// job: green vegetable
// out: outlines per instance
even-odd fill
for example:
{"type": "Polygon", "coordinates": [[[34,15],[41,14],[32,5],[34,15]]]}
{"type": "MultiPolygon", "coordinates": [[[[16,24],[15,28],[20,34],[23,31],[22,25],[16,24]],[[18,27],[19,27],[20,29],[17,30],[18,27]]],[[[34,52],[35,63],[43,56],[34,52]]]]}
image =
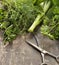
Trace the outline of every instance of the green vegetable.
{"type": "Polygon", "coordinates": [[[4,0],[0,2],[2,2],[2,8],[0,8],[0,30],[1,28],[4,32],[4,42],[8,41],[9,42],[13,41],[15,39],[17,35],[21,35],[27,32],[28,28],[30,27],[33,22],[35,18],[39,12],[40,7],[38,8],[37,9],[38,5],[34,5],[35,1],[36,0],[4,0]]]}
{"type": "Polygon", "coordinates": [[[4,40],[3,38],[4,42],[4,43],[8,41],[8,42],[12,42],[17,36],[17,35],[21,35],[28,32],[34,32],[34,29],[37,28],[35,27],[39,25],[41,26],[40,28],[40,32],[44,35],[46,35],[52,39],[59,39],[59,1],[57,0],[2,0],[0,6],[1,4],[0,9],[0,29],[3,30],[4,34],[3,32],[4,36],[4,40]],[[40,24],[42,21],[42,24],[40,25],[40,24]]]}
{"type": "MultiPolygon", "coordinates": [[[[28,30],[29,32],[33,32],[37,25],[39,25],[42,21],[43,23],[40,28],[40,32],[44,35],[45,35],[51,38],[52,39],[59,39],[59,4],[58,0],[43,0],[45,1],[42,0],[40,3],[41,6],[43,10],[44,11],[40,13],[42,14],[39,14],[31,26],[28,30]]],[[[36,4],[37,4],[37,3],[36,2],[36,4]]]]}
{"type": "Polygon", "coordinates": [[[50,1],[46,2],[48,1],[42,2],[44,3],[43,7],[44,5],[43,10],[43,11],[40,15],[39,13],[35,20],[33,24],[31,26],[28,31],[31,32],[33,32],[36,26],[41,23],[40,19],[43,17],[49,8],[50,6],[50,1]]]}
{"type": "Polygon", "coordinates": [[[37,25],[41,23],[41,21],[38,21],[43,17],[44,13],[42,14],[40,16],[40,14],[37,16],[34,22],[30,28],[28,30],[29,32],[33,32],[33,31],[37,25]]]}
{"type": "Polygon", "coordinates": [[[45,18],[43,22],[43,24],[40,29],[42,34],[46,35],[52,39],[59,39],[59,15],[55,15],[52,19],[50,19],[46,17],[45,18]]]}

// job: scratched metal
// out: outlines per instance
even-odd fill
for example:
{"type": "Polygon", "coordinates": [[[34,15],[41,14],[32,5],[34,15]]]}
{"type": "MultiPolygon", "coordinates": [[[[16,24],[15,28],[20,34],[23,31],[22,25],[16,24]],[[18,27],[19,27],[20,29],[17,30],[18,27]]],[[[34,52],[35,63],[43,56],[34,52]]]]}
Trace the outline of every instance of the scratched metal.
{"type": "MultiPolygon", "coordinates": [[[[3,34],[2,36],[0,31],[0,65],[41,65],[42,61],[40,53],[36,50],[30,46],[26,43],[25,44],[25,36],[20,37],[19,35],[16,39],[16,40],[13,41],[13,45],[12,43],[6,46],[3,45],[3,34]]],[[[40,47],[41,47],[46,50],[56,55],[59,55],[59,42],[55,41],[53,41],[45,37],[40,34],[37,34],[40,47]]],[[[45,56],[45,60],[46,60],[48,65],[58,65],[58,64],[53,58],[49,56],[45,56]]],[[[26,37],[28,39],[35,44],[36,44],[34,39],[32,35],[30,34],[29,33],[26,37]]]]}

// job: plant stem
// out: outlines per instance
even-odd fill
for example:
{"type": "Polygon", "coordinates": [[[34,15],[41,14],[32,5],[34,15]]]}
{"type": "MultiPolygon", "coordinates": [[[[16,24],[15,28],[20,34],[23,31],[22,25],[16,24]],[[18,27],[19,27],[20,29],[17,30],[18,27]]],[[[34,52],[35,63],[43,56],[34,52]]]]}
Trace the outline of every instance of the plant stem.
{"type": "Polygon", "coordinates": [[[33,32],[37,25],[39,25],[41,22],[41,20],[40,20],[45,14],[49,8],[50,6],[50,1],[47,2],[49,3],[45,2],[43,10],[44,12],[40,14],[38,14],[34,22],[28,30],[29,32],[33,32]]]}

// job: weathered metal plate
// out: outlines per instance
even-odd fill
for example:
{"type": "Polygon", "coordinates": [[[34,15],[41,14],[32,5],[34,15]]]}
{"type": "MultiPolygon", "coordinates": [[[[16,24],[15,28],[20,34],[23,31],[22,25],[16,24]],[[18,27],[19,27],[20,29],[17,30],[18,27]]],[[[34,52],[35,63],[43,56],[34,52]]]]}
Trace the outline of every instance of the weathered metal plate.
{"type": "MultiPolygon", "coordinates": [[[[2,40],[2,36],[0,32],[0,65],[41,65],[42,61],[40,53],[36,50],[30,46],[26,43],[25,44],[25,36],[20,37],[20,36],[16,38],[17,39],[13,41],[13,44],[10,44],[5,47],[3,44],[2,40]]],[[[56,55],[59,55],[59,42],[55,41],[53,41],[45,37],[40,34],[37,34],[37,35],[39,39],[39,41],[38,39],[39,43],[40,47],[41,47],[46,50],[56,55]]],[[[49,56],[45,56],[45,60],[47,60],[48,64],[49,65],[59,65],[55,60],[54,58],[53,60],[53,58],[49,56]]],[[[26,35],[26,38],[30,40],[32,42],[36,44],[34,39],[32,35],[30,33],[27,37],[26,35]]]]}

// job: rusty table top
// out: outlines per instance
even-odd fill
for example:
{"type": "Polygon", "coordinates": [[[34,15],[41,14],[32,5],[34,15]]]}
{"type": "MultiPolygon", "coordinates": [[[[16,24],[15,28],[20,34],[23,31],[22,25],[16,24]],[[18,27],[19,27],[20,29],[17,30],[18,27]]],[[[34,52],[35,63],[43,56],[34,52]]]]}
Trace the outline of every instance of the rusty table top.
{"type": "MultiPolygon", "coordinates": [[[[0,65],[41,65],[42,61],[40,53],[34,49],[25,42],[25,36],[20,37],[19,35],[16,39],[16,40],[13,41],[13,44],[10,44],[6,46],[3,45],[2,36],[0,32],[0,65]]],[[[37,34],[40,47],[41,47],[46,50],[56,55],[59,55],[59,42],[57,41],[50,40],[50,39],[46,37],[41,35],[42,34],[37,34]]],[[[55,59],[49,56],[45,56],[46,61],[47,59],[48,65],[59,65],[55,60],[55,59]]],[[[30,34],[29,33],[26,37],[28,40],[29,38],[31,42],[35,43],[35,41],[32,35],[30,34]]]]}

